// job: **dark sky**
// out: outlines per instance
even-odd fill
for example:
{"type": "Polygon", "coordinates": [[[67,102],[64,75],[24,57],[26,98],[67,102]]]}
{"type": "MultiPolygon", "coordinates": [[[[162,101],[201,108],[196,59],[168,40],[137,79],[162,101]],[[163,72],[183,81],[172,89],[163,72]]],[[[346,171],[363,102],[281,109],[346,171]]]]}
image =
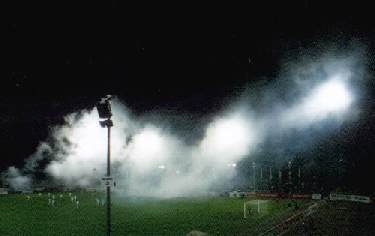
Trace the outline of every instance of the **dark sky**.
{"type": "Polygon", "coordinates": [[[252,3],[245,7],[235,9],[224,6],[132,6],[113,1],[88,1],[84,3],[69,3],[51,4],[14,1],[4,9],[9,9],[2,35],[3,40],[0,109],[0,169],[12,164],[19,164],[33,152],[39,141],[46,138],[49,128],[61,122],[64,115],[94,105],[99,97],[108,93],[115,94],[135,112],[140,114],[156,108],[186,111],[203,115],[213,113],[221,109],[224,102],[240,91],[243,86],[262,77],[275,78],[279,69],[280,61],[286,53],[293,51],[297,53],[323,39],[343,41],[355,38],[365,42],[372,54],[375,29],[373,14],[355,11],[353,5],[341,3],[338,9],[334,3],[319,3],[315,1],[298,1],[274,3],[270,1],[259,4],[252,3]]]}

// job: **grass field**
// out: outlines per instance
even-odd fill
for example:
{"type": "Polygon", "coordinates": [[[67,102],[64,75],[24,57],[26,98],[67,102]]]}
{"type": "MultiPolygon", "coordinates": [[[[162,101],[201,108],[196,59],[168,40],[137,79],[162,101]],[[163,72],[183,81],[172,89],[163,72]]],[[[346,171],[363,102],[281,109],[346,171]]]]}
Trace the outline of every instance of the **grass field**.
{"type": "Polygon", "coordinates": [[[328,201],[319,209],[317,213],[310,216],[299,223],[288,232],[285,235],[341,235],[343,236],[348,235],[355,235],[359,236],[364,235],[375,235],[375,204],[367,204],[351,202],[330,202],[328,201]]]}
{"type": "MultiPolygon", "coordinates": [[[[203,231],[211,235],[246,235],[258,233],[293,213],[293,209],[288,206],[288,200],[278,201],[270,200],[262,201],[260,214],[256,213],[257,204],[249,204],[252,212],[247,219],[243,219],[243,203],[250,199],[212,198],[178,198],[165,200],[155,199],[142,199],[113,197],[113,235],[184,235],[193,230],[203,231]]],[[[56,193],[56,207],[48,206],[48,197],[46,193],[41,196],[34,194],[23,194],[0,195],[0,235],[105,235],[106,229],[106,206],[96,206],[96,193],[74,193],[80,202],[78,210],[71,200],[66,192],[62,199],[56,193]],[[27,196],[32,197],[27,200],[27,196]]],[[[307,202],[299,202],[303,205],[307,202]]]]}

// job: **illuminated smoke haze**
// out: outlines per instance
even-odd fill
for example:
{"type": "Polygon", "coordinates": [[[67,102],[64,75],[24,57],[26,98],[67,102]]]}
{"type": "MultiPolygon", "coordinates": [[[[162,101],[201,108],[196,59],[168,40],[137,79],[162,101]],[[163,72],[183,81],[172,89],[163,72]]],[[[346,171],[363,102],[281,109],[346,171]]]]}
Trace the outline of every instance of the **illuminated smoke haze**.
{"type": "Polygon", "coordinates": [[[20,170],[14,167],[9,167],[6,174],[7,174],[7,180],[12,188],[17,191],[30,190],[32,181],[31,177],[23,174],[20,170]]]}
{"type": "MultiPolygon", "coordinates": [[[[359,66],[361,61],[360,57],[346,56],[337,57],[329,54],[303,64],[290,63],[288,70],[281,73],[277,82],[245,90],[243,95],[217,115],[209,118],[202,131],[203,136],[196,135],[194,143],[188,142],[180,132],[175,132],[176,126],[161,125],[157,122],[133,115],[119,100],[114,99],[112,103],[114,127],[112,129],[112,170],[118,185],[117,191],[126,195],[167,197],[201,195],[211,191],[225,189],[226,185],[237,172],[237,163],[246,158],[252,158],[252,152],[262,152],[261,144],[264,140],[278,135],[282,137],[297,129],[302,133],[306,129],[328,120],[340,123],[348,119],[352,119],[360,112],[355,100],[360,94],[356,87],[363,82],[365,75],[364,66],[359,66]]],[[[100,128],[96,109],[82,111],[66,116],[64,125],[55,127],[51,133],[51,140],[40,144],[35,154],[27,160],[25,169],[31,170],[38,166],[38,162],[44,158],[47,153],[51,160],[44,170],[52,178],[72,187],[97,187],[106,170],[106,129],[100,128]]],[[[7,171],[12,174],[17,186],[29,184],[31,180],[24,180],[20,171],[12,167],[7,171]]],[[[314,136],[314,132],[310,130],[310,139],[319,139],[319,135],[314,136]]],[[[191,119],[192,127],[195,121],[191,119]]],[[[283,149],[282,143],[279,149],[283,149]]],[[[159,116],[163,117],[162,111],[159,116]]]]}

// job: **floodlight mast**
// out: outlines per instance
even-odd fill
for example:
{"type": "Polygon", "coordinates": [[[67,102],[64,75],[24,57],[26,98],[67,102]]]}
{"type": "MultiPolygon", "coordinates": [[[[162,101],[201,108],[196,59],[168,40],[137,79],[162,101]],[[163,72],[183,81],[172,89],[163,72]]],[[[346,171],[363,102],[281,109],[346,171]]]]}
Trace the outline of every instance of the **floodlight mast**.
{"type": "Polygon", "coordinates": [[[111,119],[112,114],[110,101],[111,99],[111,95],[107,95],[106,97],[102,98],[98,104],[97,105],[97,109],[99,114],[99,118],[105,120],[100,120],[99,122],[102,128],[103,128],[107,127],[108,131],[107,136],[108,143],[107,144],[107,174],[106,178],[102,178],[104,179],[106,184],[107,202],[107,230],[108,236],[110,236],[112,231],[111,226],[111,183],[112,183],[110,163],[110,158],[111,154],[110,150],[111,130],[112,125],[113,127],[113,123],[111,119]]]}
{"type": "Polygon", "coordinates": [[[253,169],[253,184],[254,192],[256,192],[256,165],[254,161],[253,161],[252,165],[253,169]]]}

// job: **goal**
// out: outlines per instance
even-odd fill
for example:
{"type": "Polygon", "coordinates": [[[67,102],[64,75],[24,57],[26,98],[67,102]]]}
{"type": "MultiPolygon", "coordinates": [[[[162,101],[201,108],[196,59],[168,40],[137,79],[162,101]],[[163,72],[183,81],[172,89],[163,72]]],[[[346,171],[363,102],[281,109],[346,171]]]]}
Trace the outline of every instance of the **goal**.
{"type": "Polygon", "coordinates": [[[251,211],[251,205],[255,205],[256,204],[257,213],[259,214],[260,212],[260,200],[250,200],[252,201],[248,201],[244,202],[243,209],[244,219],[246,219],[251,211]]]}

